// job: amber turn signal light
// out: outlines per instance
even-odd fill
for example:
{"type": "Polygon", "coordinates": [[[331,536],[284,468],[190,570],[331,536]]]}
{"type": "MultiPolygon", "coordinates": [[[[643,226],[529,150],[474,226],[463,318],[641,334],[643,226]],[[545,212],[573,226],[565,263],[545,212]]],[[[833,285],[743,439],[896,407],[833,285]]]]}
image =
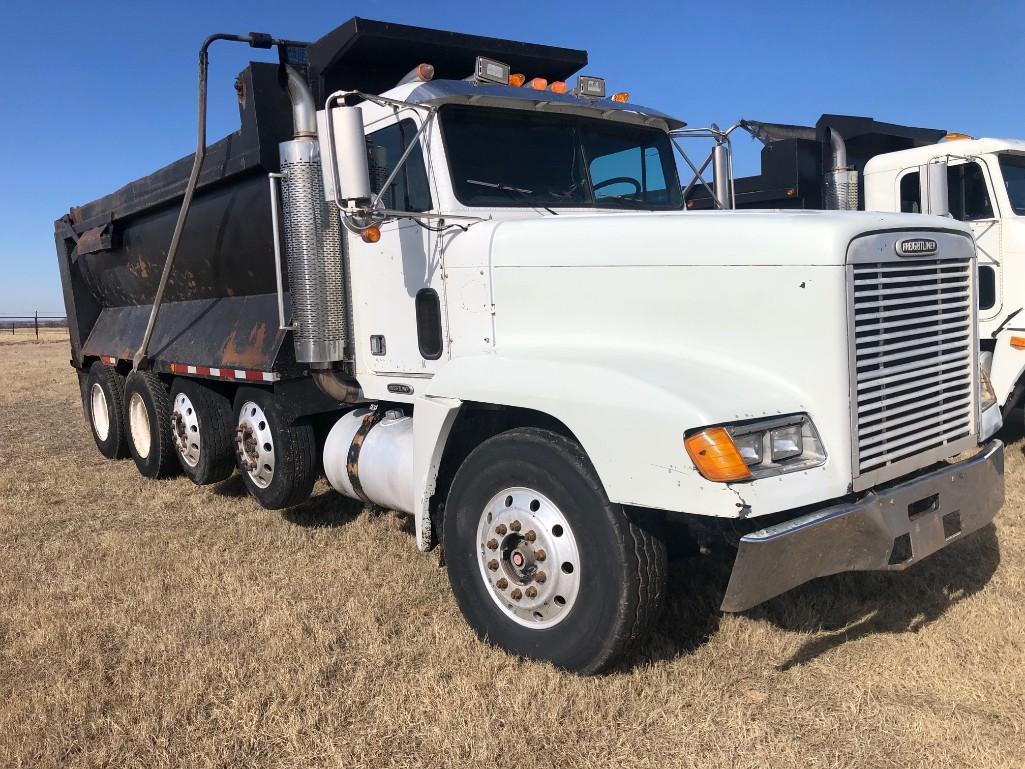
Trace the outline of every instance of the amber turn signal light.
{"type": "Polygon", "coordinates": [[[514,73],[509,76],[509,85],[515,87],[519,87],[523,86],[526,80],[525,75],[521,73],[514,73]]]}
{"type": "Polygon", "coordinates": [[[366,243],[377,243],[381,237],[380,229],[375,224],[362,230],[361,235],[362,240],[366,243]]]}
{"type": "Polygon", "coordinates": [[[685,448],[700,473],[708,480],[722,482],[745,480],[751,478],[751,472],[726,429],[719,427],[712,427],[701,431],[685,439],[685,448]]]}
{"type": "Polygon", "coordinates": [[[1011,336],[1009,342],[1011,347],[1018,349],[1025,349],[1025,337],[1015,336],[1011,336]]]}

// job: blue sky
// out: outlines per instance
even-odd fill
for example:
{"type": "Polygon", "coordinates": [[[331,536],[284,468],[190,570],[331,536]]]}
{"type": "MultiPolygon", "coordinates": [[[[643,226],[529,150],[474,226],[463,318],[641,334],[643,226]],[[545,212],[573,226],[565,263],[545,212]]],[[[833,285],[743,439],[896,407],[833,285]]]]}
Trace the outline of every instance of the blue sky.
{"type": "MultiPolygon", "coordinates": [[[[607,77],[611,90],[629,90],[632,100],[659,108],[696,125],[731,123],[739,117],[810,124],[823,112],[868,115],[882,120],[994,136],[1025,136],[1022,84],[1025,4],[1019,2],[741,2],[591,3],[371,2],[357,6],[364,17],[585,49],[590,52],[589,72],[607,77]]],[[[0,187],[0,313],[63,310],[51,222],[72,206],[87,202],[192,151],[195,133],[196,48],[207,33],[262,31],[294,39],[315,39],[349,18],[356,5],[338,2],[238,2],[225,0],[158,2],[29,3],[7,0],[4,26],[17,34],[4,48],[15,73],[7,76],[0,111],[3,183],[0,187]]],[[[255,51],[225,44],[211,54],[210,138],[218,138],[238,126],[232,79],[255,51]]],[[[738,175],[756,171],[758,146],[742,136],[736,146],[738,175]]]]}

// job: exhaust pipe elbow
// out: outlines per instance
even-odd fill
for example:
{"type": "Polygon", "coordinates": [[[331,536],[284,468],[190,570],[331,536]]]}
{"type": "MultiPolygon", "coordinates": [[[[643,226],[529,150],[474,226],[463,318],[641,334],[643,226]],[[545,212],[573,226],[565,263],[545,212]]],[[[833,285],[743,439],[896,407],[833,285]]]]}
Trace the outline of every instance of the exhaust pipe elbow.
{"type": "Polygon", "coordinates": [[[339,372],[325,368],[311,368],[310,373],[316,385],[328,396],[342,403],[355,403],[363,400],[363,394],[361,389],[358,385],[342,376],[339,372]]]}
{"type": "Polygon", "coordinates": [[[827,130],[831,147],[833,166],[832,171],[848,169],[846,145],[842,136],[836,131],[831,128],[827,130]]]}
{"type": "Polygon", "coordinates": [[[311,138],[317,136],[316,106],[311,91],[302,76],[290,65],[286,65],[287,83],[287,90],[292,106],[294,133],[294,138],[311,138]]]}

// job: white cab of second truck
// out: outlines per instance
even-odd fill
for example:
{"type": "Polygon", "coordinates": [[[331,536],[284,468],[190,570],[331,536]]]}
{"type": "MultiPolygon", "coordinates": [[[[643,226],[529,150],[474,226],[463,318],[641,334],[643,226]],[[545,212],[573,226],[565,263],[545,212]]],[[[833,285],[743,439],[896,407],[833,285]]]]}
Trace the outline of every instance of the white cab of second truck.
{"type": "Polygon", "coordinates": [[[947,169],[949,215],[971,226],[978,254],[978,317],[983,366],[989,373],[998,402],[1006,411],[1020,403],[1025,383],[1025,255],[1025,141],[989,138],[974,139],[955,134],[956,138],[932,145],[879,155],[866,163],[864,177],[866,210],[915,212],[928,209],[927,182],[922,181],[931,164],[947,169]]]}

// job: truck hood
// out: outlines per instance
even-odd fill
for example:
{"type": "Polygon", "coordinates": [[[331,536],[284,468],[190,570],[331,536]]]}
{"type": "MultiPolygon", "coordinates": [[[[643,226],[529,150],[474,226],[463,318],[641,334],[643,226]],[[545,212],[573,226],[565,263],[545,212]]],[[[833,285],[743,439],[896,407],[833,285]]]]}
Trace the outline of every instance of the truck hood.
{"type": "Polygon", "coordinates": [[[849,242],[861,234],[894,229],[941,230],[971,234],[969,227],[945,217],[870,212],[782,211],[747,211],[573,214],[501,221],[492,224],[491,267],[650,266],[762,266],[773,265],[824,266],[845,264],[849,242]]]}

